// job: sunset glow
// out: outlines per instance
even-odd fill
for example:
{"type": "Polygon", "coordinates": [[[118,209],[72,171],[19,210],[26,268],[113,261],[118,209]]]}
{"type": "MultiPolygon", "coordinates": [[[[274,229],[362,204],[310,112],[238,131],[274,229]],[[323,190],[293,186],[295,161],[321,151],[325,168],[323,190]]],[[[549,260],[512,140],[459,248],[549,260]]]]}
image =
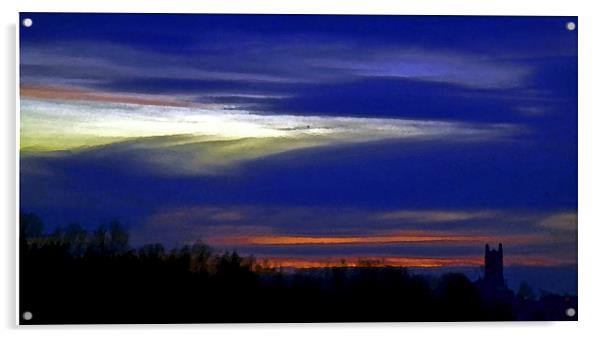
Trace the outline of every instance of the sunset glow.
{"type": "Polygon", "coordinates": [[[497,240],[504,241],[511,241],[517,244],[536,243],[542,240],[540,235],[495,236],[446,234],[441,234],[425,232],[408,232],[388,235],[366,236],[347,236],[333,237],[327,236],[323,237],[317,236],[281,236],[273,235],[241,236],[232,236],[212,239],[211,242],[217,245],[358,245],[381,244],[406,243],[437,242],[468,242],[479,243],[492,242],[497,240]]]}
{"type": "MultiPolygon", "coordinates": [[[[503,243],[508,266],[559,268],[577,265],[577,156],[576,35],[566,30],[564,18],[455,18],[375,16],[303,16],[153,15],[149,16],[56,14],[33,13],[28,17],[37,23],[20,32],[19,207],[46,220],[49,230],[78,224],[90,234],[115,219],[125,225],[132,248],[157,245],[167,253],[204,243],[216,254],[237,252],[289,268],[362,265],[437,268],[483,265],[484,245],[503,243]],[[141,28],[134,29],[125,22],[133,22],[141,28]]],[[[564,280],[572,283],[573,272],[566,272],[564,280]]]]}
{"type": "MultiPolygon", "coordinates": [[[[317,258],[281,257],[257,257],[257,264],[267,263],[267,267],[304,269],[311,268],[346,267],[396,267],[419,268],[434,268],[458,266],[469,266],[478,267],[484,265],[483,257],[479,256],[465,257],[403,257],[374,256],[370,257],[339,257],[317,258]]],[[[536,266],[553,266],[566,264],[566,261],[559,261],[543,257],[521,257],[511,256],[507,258],[507,265],[536,266]]]]}
{"type": "Polygon", "coordinates": [[[18,105],[19,309],[33,313],[19,324],[331,322],[577,320],[578,139],[577,120],[577,17],[517,16],[322,15],[20,12],[18,28],[18,105]]]}

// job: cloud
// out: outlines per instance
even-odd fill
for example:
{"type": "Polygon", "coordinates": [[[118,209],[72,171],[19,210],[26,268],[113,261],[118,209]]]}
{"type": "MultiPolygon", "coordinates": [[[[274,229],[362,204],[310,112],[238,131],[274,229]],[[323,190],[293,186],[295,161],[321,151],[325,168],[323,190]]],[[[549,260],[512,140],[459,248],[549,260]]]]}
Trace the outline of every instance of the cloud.
{"type": "MultiPolygon", "coordinates": [[[[161,242],[170,247],[193,243],[200,239],[218,250],[237,250],[244,254],[253,254],[260,261],[267,258],[273,266],[292,267],[323,267],[340,265],[343,259],[349,267],[369,260],[371,264],[394,266],[430,267],[467,265],[478,266],[483,264],[481,252],[484,243],[504,242],[508,254],[505,258],[506,265],[551,266],[575,263],[574,246],[560,245],[548,232],[536,231],[538,223],[520,233],[507,232],[502,229],[490,229],[484,228],[460,231],[421,230],[417,229],[397,230],[371,229],[371,224],[363,223],[368,219],[374,219],[375,213],[368,210],[286,207],[237,206],[231,207],[208,206],[170,209],[163,210],[148,219],[143,227],[133,229],[132,240],[136,243],[161,242]],[[348,213],[349,229],[342,225],[314,227],[314,220],[323,219],[327,222],[335,216],[348,213]],[[281,215],[289,215],[289,219],[293,224],[296,219],[301,218],[294,228],[289,227],[281,215]],[[358,217],[365,226],[361,229],[354,228],[357,224],[352,221],[358,217]],[[311,234],[297,235],[293,233],[307,232],[311,234]],[[349,236],[349,231],[357,233],[349,236]]],[[[501,219],[517,211],[496,212],[501,219]]]]}
{"type": "Polygon", "coordinates": [[[355,236],[298,236],[276,235],[246,235],[242,236],[230,235],[212,239],[212,244],[220,246],[286,246],[309,245],[376,245],[393,244],[416,243],[473,243],[477,245],[488,242],[509,242],[515,244],[534,244],[542,241],[541,236],[533,235],[480,235],[456,233],[444,233],[432,231],[405,231],[401,232],[376,234],[371,235],[355,236]]]}
{"type": "Polygon", "coordinates": [[[576,212],[561,212],[546,217],[540,221],[539,225],[544,228],[552,230],[573,231],[573,232],[577,230],[578,217],[576,212]]]}
{"type": "Polygon", "coordinates": [[[189,208],[176,208],[154,214],[145,221],[143,226],[132,230],[132,243],[141,244],[160,242],[170,248],[193,243],[199,240],[212,244],[215,237],[226,236],[257,234],[267,234],[275,231],[272,227],[254,224],[245,223],[244,211],[217,207],[193,207],[189,208]]]}
{"type": "Polygon", "coordinates": [[[515,108],[515,110],[522,114],[526,116],[536,117],[537,116],[542,116],[546,114],[550,109],[546,109],[546,107],[538,106],[520,106],[515,108]]]}
{"type": "Polygon", "coordinates": [[[454,222],[464,221],[478,219],[489,218],[495,215],[495,213],[488,211],[477,211],[473,212],[467,211],[457,211],[435,210],[401,210],[399,211],[387,212],[374,216],[378,219],[392,221],[408,221],[425,223],[454,222]]]}
{"type": "MultiPolygon", "coordinates": [[[[493,93],[512,96],[510,104],[529,107],[533,104],[522,97],[534,70],[531,63],[518,56],[510,57],[496,53],[478,53],[459,50],[441,50],[410,45],[389,44],[368,41],[364,43],[344,37],[312,36],[267,37],[246,34],[243,40],[240,35],[232,36],[233,41],[224,41],[224,36],[213,40],[206,34],[200,42],[191,41],[177,53],[153,50],[139,46],[97,41],[57,41],[52,44],[32,43],[23,45],[21,57],[21,85],[54,86],[74,86],[114,93],[118,100],[172,101],[176,105],[188,105],[200,102],[208,104],[215,103],[223,109],[244,108],[267,112],[315,114],[320,112],[341,114],[336,104],[338,99],[344,107],[372,107],[371,111],[353,111],[354,114],[386,115],[429,116],[441,114],[442,118],[457,118],[459,113],[453,106],[465,102],[458,110],[466,110],[465,106],[474,111],[460,112],[464,118],[500,120],[508,113],[523,114],[522,108],[497,111],[493,114],[486,111],[492,102],[485,97],[493,93]],[[411,85],[424,85],[434,90],[427,99],[434,101],[415,105],[411,103],[424,99],[411,93],[411,85]],[[400,82],[401,86],[376,87],[373,82],[400,82]],[[320,94],[335,99],[317,106],[314,102],[324,100],[320,94]],[[338,88],[344,88],[346,94],[343,100],[339,100],[338,88]],[[469,100],[449,101],[462,95],[469,95],[469,100]],[[366,84],[355,91],[348,86],[366,84]],[[123,99],[133,93],[142,97],[123,99]]],[[[537,95],[533,100],[540,103],[547,95],[537,95]]]]}
{"type": "Polygon", "coordinates": [[[465,54],[445,52],[436,52],[419,49],[397,49],[393,48],[386,51],[375,51],[370,55],[365,56],[363,60],[329,60],[325,62],[331,67],[346,69],[356,75],[370,77],[387,77],[409,79],[414,79],[427,82],[443,83],[471,88],[492,89],[503,89],[520,87],[528,77],[531,72],[528,66],[501,61],[491,56],[465,54]]]}
{"type": "Polygon", "coordinates": [[[389,266],[398,267],[429,268],[451,266],[479,266],[483,264],[483,258],[478,256],[464,257],[447,257],[443,258],[423,257],[376,256],[360,257],[349,256],[339,257],[280,257],[276,256],[264,257],[259,256],[258,260],[261,264],[262,260],[267,260],[271,266],[286,268],[319,268],[340,266],[355,267],[360,266],[385,267],[389,266]]]}
{"type": "Polygon", "coordinates": [[[180,107],[85,101],[52,101],[26,98],[21,100],[21,151],[26,152],[68,150],[81,156],[100,160],[104,157],[119,157],[142,161],[147,166],[141,166],[158,174],[179,175],[215,175],[227,173],[227,169],[243,162],[293,150],[329,146],[389,140],[451,140],[480,141],[504,137],[517,132],[516,126],[502,124],[486,124],[474,125],[458,122],[383,118],[283,115],[258,114],[243,110],[205,109],[201,107],[180,107]]]}
{"type": "MultiPolygon", "coordinates": [[[[478,267],[484,265],[483,256],[429,257],[379,256],[361,256],[305,257],[267,256],[257,256],[258,263],[268,262],[271,267],[293,268],[319,268],[341,266],[354,267],[358,266],[395,267],[424,268],[471,266],[478,267]]],[[[525,256],[512,255],[504,257],[506,266],[554,266],[567,264],[571,264],[574,262],[561,259],[554,259],[543,256],[525,256]]]]}
{"type": "Polygon", "coordinates": [[[439,243],[446,245],[457,243],[466,243],[481,244],[487,242],[504,242],[513,245],[534,245],[544,243],[562,243],[562,239],[540,229],[541,222],[550,218],[549,214],[511,210],[448,210],[444,213],[437,211],[383,211],[355,208],[341,208],[243,205],[226,207],[220,206],[185,207],[164,209],[156,213],[145,221],[145,226],[136,231],[143,233],[155,233],[169,232],[174,236],[179,231],[183,231],[179,240],[195,240],[188,235],[195,232],[203,235],[212,245],[230,247],[263,246],[368,245],[439,243]],[[382,215],[403,215],[405,223],[391,223],[389,218],[382,215]],[[436,225],[440,223],[454,222],[443,228],[436,225]],[[520,226],[511,227],[508,223],[520,226]]]}
{"type": "Polygon", "coordinates": [[[159,95],[127,95],[93,91],[75,87],[45,86],[29,86],[25,85],[20,87],[20,97],[45,100],[80,101],[120,103],[147,105],[170,106],[188,106],[191,105],[173,98],[159,95]]]}
{"type": "Polygon", "coordinates": [[[531,69],[523,63],[510,61],[498,55],[469,53],[458,51],[438,50],[396,45],[378,44],[365,45],[346,38],[323,37],[318,38],[310,36],[281,38],[247,35],[243,41],[224,42],[223,38],[212,41],[205,41],[197,46],[191,45],[180,53],[159,52],[135,46],[104,42],[57,41],[52,44],[26,44],[21,47],[22,83],[47,84],[55,81],[80,83],[85,79],[91,86],[106,84],[112,80],[160,78],[168,79],[287,84],[334,83],[344,81],[353,81],[358,77],[394,77],[446,84],[471,88],[494,89],[521,87],[530,74],[531,69]]]}

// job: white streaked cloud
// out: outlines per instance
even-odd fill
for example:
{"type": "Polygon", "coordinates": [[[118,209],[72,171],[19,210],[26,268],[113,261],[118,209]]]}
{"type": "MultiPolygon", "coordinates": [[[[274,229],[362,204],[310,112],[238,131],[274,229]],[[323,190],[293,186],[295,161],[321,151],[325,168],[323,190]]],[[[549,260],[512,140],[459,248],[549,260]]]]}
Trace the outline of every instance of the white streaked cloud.
{"type": "Polygon", "coordinates": [[[37,70],[21,74],[30,83],[45,83],[45,73],[51,73],[54,80],[63,82],[87,80],[94,80],[99,84],[113,80],[154,78],[184,80],[204,80],[238,82],[263,82],[280,84],[305,83],[328,83],[352,81],[359,77],[394,77],[483,89],[500,89],[521,87],[532,71],[520,57],[511,58],[501,55],[467,53],[453,50],[436,50],[399,45],[381,46],[360,46],[356,42],[334,39],[326,40],[306,39],[268,39],[250,35],[247,41],[238,42],[235,46],[226,42],[214,41],[190,54],[168,54],[114,43],[64,42],[52,45],[32,45],[24,46],[21,57],[21,64],[37,70]]]}
{"type": "Polygon", "coordinates": [[[517,131],[516,127],[502,124],[476,125],[456,122],[382,118],[282,115],[265,115],[243,110],[205,109],[198,107],[178,107],[102,102],[68,101],[54,101],[24,98],[21,102],[21,151],[26,152],[85,149],[89,147],[112,144],[111,148],[99,149],[97,154],[116,152],[129,152],[152,165],[159,172],[171,174],[218,174],[240,162],[298,149],[325,146],[397,139],[402,140],[488,140],[509,135],[517,131]]]}
{"type": "Polygon", "coordinates": [[[324,66],[345,69],[354,74],[366,77],[385,77],[409,79],[431,82],[450,84],[472,88],[489,89],[503,89],[520,87],[531,72],[530,68],[516,63],[499,61],[494,56],[462,54],[452,52],[434,53],[430,51],[419,49],[392,49],[385,51],[377,51],[362,58],[342,60],[324,60],[324,66]]]}

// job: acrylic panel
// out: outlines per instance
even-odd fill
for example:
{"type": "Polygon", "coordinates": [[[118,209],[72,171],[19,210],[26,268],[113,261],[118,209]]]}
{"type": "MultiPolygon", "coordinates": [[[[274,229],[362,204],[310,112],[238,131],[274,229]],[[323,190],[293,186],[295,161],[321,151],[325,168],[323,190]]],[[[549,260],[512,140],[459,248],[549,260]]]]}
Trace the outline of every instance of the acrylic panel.
{"type": "Polygon", "coordinates": [[[577,320],[577,17],[146,14],[20,13],[19,317],[22,324],[420,321],[490,321],[577,320]]]}

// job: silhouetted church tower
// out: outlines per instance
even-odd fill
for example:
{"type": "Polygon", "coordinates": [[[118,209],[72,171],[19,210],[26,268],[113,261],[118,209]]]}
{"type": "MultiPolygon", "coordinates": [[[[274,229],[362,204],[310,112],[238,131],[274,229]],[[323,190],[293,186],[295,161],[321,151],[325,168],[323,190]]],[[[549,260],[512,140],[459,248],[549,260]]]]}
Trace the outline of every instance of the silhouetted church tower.
{"type": "Polygon", "coordinates": [[[484,281],[488,286],[496,288],[504,288],[505,286],[504,278],[503,273],[503,251],[502,244],[499,242],[497,251],[489,248],[489,244],[486,244],[485,249],[485,272],[484,281]]]}

